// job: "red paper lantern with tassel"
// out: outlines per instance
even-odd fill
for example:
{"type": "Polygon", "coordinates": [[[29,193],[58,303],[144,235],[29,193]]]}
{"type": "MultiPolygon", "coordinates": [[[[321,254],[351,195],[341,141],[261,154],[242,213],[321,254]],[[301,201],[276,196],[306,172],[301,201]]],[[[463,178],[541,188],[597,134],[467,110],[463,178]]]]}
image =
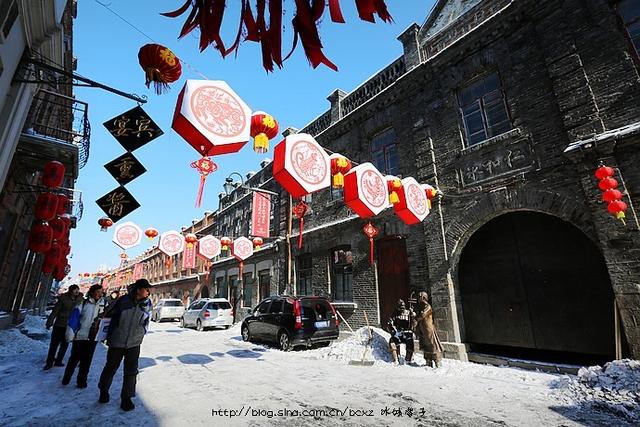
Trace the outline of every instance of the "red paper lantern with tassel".
{"type": "Polygon", "coordinates": [[[232,243],[232,239],[228,237],[225,236],[220,239],[221,246],[221,250],[229,250],[229,248],[232,243]]]}
{"type": "Polygon", "coordinates": [[[332,179],[332,187],[335,189],[344,188],[344,175],[351,170],[352,164],[350,160],[344,156],[337,153],[335,153],[329,156],[330,160],[332,179]]]}
{"type": "Polygon", "coordinates": [[[108,217],[103,217],[98,220],[98,224],[99,224],[101,228],[100,229],[101,232],[106,232],[108,228],[112,226],[114,224],[112,220],[108,217]]]}
{"type": "Polygon", "coordinates": [[[190,233],[185,236],[185,238],[186,246],[189,248],[193,247],[194,245],[198,240],[196,235],[192,233],[190,233]]]}
{"type": "Polygon", "coordinates": [[[595,176],[598,180],[602,180],[613,176],[615,172],[613,168],[603,165],[596,169],[595,176]]]}
{"type": "Polygon", "coordinates": [[[148,239],[152,240],[153,239],[159,235],[158,230],[152,227],[145,229],[145,232],[144,232],[148,239]]]}
{"type": "Polygon", "coordinates": [[[153,83],[157,94],[159,95],[165,92],[169,89],[169,84],[178,80],[182,73],[182,69],[180,61],[170,49],[164,46],[157,44],[147,44],[140,48],[138,55],[139,63],[145,72],[146,79],[145,83],[148,88],[153,81],[153,83]]]}
{"type": "Polygon", "coordinates": [[[385,178],[387,183],[389,195],[389,201],[393,206],[399,202],[399,197],[398,193],[402,188],[402,183],[401,179],[395,176],[387,175],[385,178]]]}
{"type": "Polygon", "coordinates": [[[253,148],[256,153],[261,154],[266,153],[269,148],[269,141],[277,136],[279,128],[278,123],[272,116],[262,111],[254,112],[251,118],[250,136],[254,138],[253,148]]]}
{"type": "Polygon", "coordinates": [[[374,239],[379,233],[379,229],[371,222],[367,222],[363,228],[364,234],[368,237],[370,245],[370,264],[373,265],[374,263],[374,239]]]}
{"type": "Polygon", "coordinates": [[[200,159],[191,163],[191,167],[196,169],[200,175],[200,179],[199,188],[196,201],[195,207],[197,208],[201,206],[204,188],[207,178],[209,174],[214,172],[217,170],[217,166],[209,157],[205,156],[200,159]]]}
{"type": "Polygon", "coordinates": [[[298,248],[302,248],[302,244],[304,225],[304,216],[308,209],[308,204],[301,200],[292,208],[293,213],[299,220],[299,229],[298,244],[298,248]]]}
{"type": "Polygon", "coordinates": [[[262,238],[260,237],[256,237],[252,239],[252,242],[254,246],[254,250],[260,250],[260,249],[264,242],[262,238]]]}
{"type": "Polygon", "coordinates": [[[43,170],[42,181],[43,185],[52,189],[57,188],[61,185],[64,179],[65,170],[65,166],[61,162],[55,161],[48,161],[44,166],[43,170]]]}
{"type": "Polygon", "coordinates": [[[57,197],[58,198],[57,215],[63,215],[68,214],[70,201],[68,197],[64,194],[58,194],[57,197]]]}
{"type": "Polygon", "coordinates": [[[29,248],[32,252],[39,253],[44,253],[48,251],[51,247],[53,238],[53,230],[48,224],[44,223],[34,224],[30,232],[29,239],[29,248]]]}
{"type": "Polygon", "coordinates": [[[627,204],[620,200],[616,200],[608,204],[607,211],[619,219],[624,223],[625,216],[625,212],[628,208],[627,204]]]}
{"type": "Polygon", "coordinates": [[[47,192],[39,195],[36,202],[35,209],[35,215],[37,219],[44,221],[49,221],[55,218],[57,211],[58,203],[58,199],[56,195],[52,193],[47,192]]]}

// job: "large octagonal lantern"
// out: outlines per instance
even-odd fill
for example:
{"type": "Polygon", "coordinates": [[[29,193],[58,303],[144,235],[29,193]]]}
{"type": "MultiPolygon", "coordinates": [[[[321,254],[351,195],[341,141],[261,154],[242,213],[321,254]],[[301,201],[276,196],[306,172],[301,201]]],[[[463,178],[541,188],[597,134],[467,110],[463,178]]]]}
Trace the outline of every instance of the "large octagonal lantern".
{"type": "Polygon", "coordinates": [[[238,151],[250,140],[251,120],[251,110],[239,96],[223,81],[195,80],[187,80],[178,97],[173,119],[172,128],[203,156],[233,153],[238,151]]]}
{"type": "Polygon", "coordinates": [[[134,247],[140,244],[142,237],[142,232],[141,228],[132,222],[126,222],[116,226],[114,233],[113,242],[118,246],[124,250],[134,247]]]}
{"type": "Polygon", "coordinates": [[[204,237],[199,240],[198,251],[199,255],[207,259],[212,259],[217,256],[221,254],[221,243],[219,239],[213,236],[208,235],[204,237]]]}
{"type": "Polygon", "coordinates": [[[429,213],[429,205],[426,193],[422,186],[412,177],[401,179],[402,187],[397,191],[398,197],[398,202],[393,205],[394,211],[402,221],[409,225],[416,224],[422,222],[429,213]]]}
{"type": "Polygon", "coordinates": [[[295,198],[299,198],[308,194],[313,193],[330,186],[331,182],[331,172],[329,156],[311,135],[302,133],[289,135],[274,148],[273,176],[280,185],[295,198]]]}
{"type": "Polygon", "coordinates": [[[384,176],[370,163],[364,163],[352,169],[344,176],[344,200],[346,205],[358,215],[362,218],[367,218],[378,214],[388,207],[389,203],[389,196],[387,182],[384,176]]]}
{"type": "Polygon", "coordinates": [[[248,238],[244,237],[239,237],[232,242],[231,249],[231,253],[237,260],[243,261],[252,256],[254,251],[252,242],[248,238]]]}
{"type": "Polygon", "coordinates": [[[169,256],[177,255],[179,253],[183,252],[185,245],[185,240],[183,235],[175,230],[171,230],[161,234],[159,242],[158,249],[164,253],[169,256]]]}

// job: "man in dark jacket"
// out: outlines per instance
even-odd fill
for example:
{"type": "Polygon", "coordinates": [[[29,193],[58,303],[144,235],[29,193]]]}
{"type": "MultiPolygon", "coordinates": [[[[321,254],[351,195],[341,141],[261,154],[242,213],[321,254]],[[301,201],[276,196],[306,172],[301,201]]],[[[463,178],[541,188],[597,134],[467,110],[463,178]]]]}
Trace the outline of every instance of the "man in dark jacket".
{"type": "Polygon", "coordinates": [[[65,334],[70,314],[76,305],[82,301],[82,297],[80,293],[78,285],[71,285],[66,293],[60,296],[46,322],[46,328],[49,329],[53,326],[49,351],[44,370],[48,370],[53,366],[55,360],[55,366],[65,366],[62,362],[66,352],[68,344],[65,338],[65,334]]]}
{"type": "Polygon", "coordinates": [[[406,309],[404,301],[399,298],[396,309],[390,318],[387,325],[387,329],[391,336],[389,342],[389,349],[391,353],[394,364],[398,364],[398,357],[400,353],[400,344],[403,343],[406,345],[406,355],[405,359],[407,363],[411,363],[414,350],[414,339],[412,329],[414,321],[415,313],[411,310],[406,309]]]}
{"type": "Polygon", "coordinates": [[[141,344],[148,327],[152,307],[149,297],[151,285],[144,279],[139,279],[131,287],[128,294],[118,299],[112,308],[105,314],[105,318],[111,319],[107,336],[107,343],[109,347],[105,366],[102,372],[98,386],[100,390],[99,403],[108,403],[110,398],[109,391],[114,376],[124,357],[123,383],[121,393],[121,408],[126,411],[136,408],[131,399],[135,394],[136,381],[138,370],[138,362],[141,344]]]}

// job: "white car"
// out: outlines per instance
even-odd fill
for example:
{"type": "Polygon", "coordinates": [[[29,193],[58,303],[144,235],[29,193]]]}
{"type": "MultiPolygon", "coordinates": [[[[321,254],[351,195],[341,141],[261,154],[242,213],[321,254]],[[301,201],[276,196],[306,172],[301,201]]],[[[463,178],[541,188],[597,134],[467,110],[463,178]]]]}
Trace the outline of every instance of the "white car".
{"type": "Polygon", "coordinates": [[[233,323],[233,315],[231,305],[227,299],[221,298],[207,298],[194,301],[185,311],[182,317],[181,322],[182,327],[195,326],[198,331],[201,331],[208,327],[220,327],[229,328],[233,323]]]}
{"type": "Polygon", "coordinates": [[[166,318],[173,319],[180,319],[183,315],[185,310],[182,301],[179,299],[175,299],[160,299],[153,309],[152,314],[152,320],[159,322],[166,318]]]}

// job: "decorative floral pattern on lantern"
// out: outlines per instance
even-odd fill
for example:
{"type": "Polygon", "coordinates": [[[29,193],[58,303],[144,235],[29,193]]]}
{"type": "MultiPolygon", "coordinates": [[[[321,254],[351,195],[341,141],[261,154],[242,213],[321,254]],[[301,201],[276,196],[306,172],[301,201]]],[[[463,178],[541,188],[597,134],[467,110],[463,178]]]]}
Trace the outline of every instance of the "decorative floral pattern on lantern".
{"type": "Polygon", "coordinates": [[[311,135],[302,133],[287,136],[284,140],[277,144],[274,150],[273,171],[273,177],[293,198],[299,198],[331,186],[330,163],[329,156],[311,135]]]}
{"type": "Polygon", "coordinates": [[[39,253],[43,253],[47,252],[51,248],[53,237],[53,230],[48,224],[44,223],[40,223],[38,224],[34,224],[30,231],[28,244],[29,248],[32,252],[39,253]]]}
{"type": "Polygon", "coordinates": [[[161,234],[159,242],[158,249],[168,256],[172,256],[177,254],[183,251],[185,246],[185,240],[183,235],[175,230],[171,230],[161,234]]]}
{"type": "Polygon", "coordinates": [[[39,195],[36,202],[35,209],[35,215],[37,219],[44,221],[49,221],[55,218],[57,212],[58,200],[57,195],[48,192],[39,195]]]}
{"type": "Polygon", "coordinates": [[[402,188],[402,182],[400,178],[390,175],[385,176],[387,184],[389,195],[389,202],[392,206],[399,202],[399,198],[398,193],[402,188]]]}
{"type": "Polygon", "coordinates": [[[201,206],[202,199],[204,188],[208,175],[216,171],[218,167],[209,157],[204,156],[200,159],[191,163],[191,167],[196,169],[200,175],[200,179],[199,188],[196,201],[195,207],[197,208],[201,206]]]}
{"type": "Polygon", "coordinates": [[[141,243],[142,236],[142,232],[141,228],[132,222],[126,222],[116,226],[114,233],[113,242],[118,246],[124,250],[137,246],[141,243]]]}
{"type": "Polygon", "coordinates": [[[208,235],[200,239],[198,246],[198,254],[203,257],[210,260],[215,257],[220,255],[222,249],[222,245],[220,240],[213,236],[208,235]]]}
{"type": "Polygon", "coordinates": [[[64,179],[65,171],[65,166],[61,162],[55,161],[48,161],[44,166],[43,170],[42,181],[43,185],[47,187],[52,189],[57,188],[61,185],[64,179]]]}
{"type": "Polygon", "coordinates": [[[261,154],[266,153],[269,148],[269,141],[277,136],[279,128],[278,123],[273,116],[261,111],[258,111],[253,114],[251,118],[251,125],[250,134],[254,139],[253,149],[256,153],[261,154]]]}
{"type": "Polygon", "coordinates": [[[146,237],[150,240],[152,240],[157,237],[159,233],[158,230],[152,227],[150,227],[146,229],[144,233],[146,237]]]}
{"type": "Polygon", "coordinates": [[[374,261],[374,238],[379,234],[379,230],[372,222],[367,222],[363,228],[364,234],[368,237],[370,245],[370,265],[373,265],[374,261]]]}
{"type": "Polygon", "coordinates": [[[254,237],[252,240],[253,246],[254,244],[254,250],[260,250],[264,242],[262,238],[260,237],[254,237]]]}
{"type": "Polygon", "coordinates": [[[331,171],[332,177],[332,187],[335,189],[344,188],[344,175],[351,170],[352,164],[350,160],[344,156],[338,153],[335,153],[329,156],[330,160],[331,171]]]}
{"type": "Polygon", "coordinates": [[[304,217],[309,207],[304,201],[300,200],[297,204],[293,206],[292,211],[296,218],[298,218],[299,222],[298,248],[302,248],[302,244],[304,227],[304,217]]]}
{"type": "Polygon", "coordinates": [[[203,156],[224,154],[237,152],[250,140],[251,110],[237,94],[223,81],[195,80],[187,80],[178,97],[173,119],[172,128],[196,150],[203,156]]]}
{"type": "Polygon", "coordinates": [[[145,72],[145,83],[148,88],[153,81],[153,83],[157,94],[159,95],[167,91],[169,87],[169,83],[173,83],[179,79],[182,73],[182,69],[180,61],[170,49],[161,45],[155,44],[147,44],[140,48],[138,55],[139,63],[142,68],[145,72]]]}
{"type": "Polygon", "coordinates": [[[402,221],[409,225],[417,224],[423,221],[429,213],[428,200],[425,192],[420,184],[412,177],[401,179],[402,188],[397,191],[399,201],[392,206],[396,214],[402,221]]]}
{"type": "Polygon", "coordinates": [[[114,224],[112,220],[108,217],[107,218],[106,216],[99,219],[98,222],[101,228],[100,229],[101,232],[106,232],[110,226],[111,227],[114,224]]]}
{"type": "Polygon", "coordinates": [[[186,235],[184,239],[185,239],[186,247],[190,249],[191,248],[198,242],[198,239],[196,235],[192,233],[190,233],[186,235]]]}
{"type": "Polygon", "coordinates": [[[253,244],[248,238],[244,237],[240,237],[235,239],[231,245],[231,255],[237,259],[243,261],[253,255],[253,244]]]}
{"type": "Polygon", "coordinates": [[[228,237],[225,236],[220,239],[221,245],[221,249],[227,251],[225,250],[229,250],[229,248],[232,243],[232,239],[228,237]]]}
{"type": "Polygon", "coordinates": [[[364,163],[354,168],[345,175],[344,200],[346,205],[360,217],[365,218],[377,215],[389,206],[389,197],[387,181],[383,175],[370,163],[364,163]]]}

